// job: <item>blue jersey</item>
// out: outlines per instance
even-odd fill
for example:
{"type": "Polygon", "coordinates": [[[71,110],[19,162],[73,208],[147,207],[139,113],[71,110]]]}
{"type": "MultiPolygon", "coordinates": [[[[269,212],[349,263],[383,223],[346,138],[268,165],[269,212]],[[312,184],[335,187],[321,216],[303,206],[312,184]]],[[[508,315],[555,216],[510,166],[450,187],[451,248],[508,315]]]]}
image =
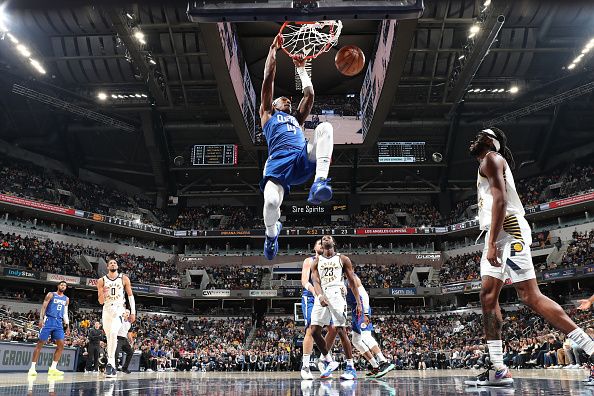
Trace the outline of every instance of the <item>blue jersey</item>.
{"type": "Polygon", "coordinates": [[[364,315],[371,317],[371,307],[365,307],[363,303],[363,299],[360,295],[360,299],[363,306],[363,314],[361,317],[357,317],[356,313],[356,309],[357,303],[354,294],[347,284],[347,292],[346,299],[347,305],[351,310],[351,324],[352,330],[360,334],[361,334],[361,331],[373,331],[373,325],[371,322],[364,325],[364,315]]]}
{"type": "Polygon", "coordinates": [[[266,123],[263,128],[264,135],[267,141],[269,157],[273,157],[273,153],[280,151],[288,151],[301,150],[306,144],[305,136],[297,120],[291,115],[281,111],[276,110],[271,117],[266,123]]]}
{"type": "MultiPolygon", "coordinates": [[[[305,288],[304,287],[302,294],[302,296],[309,297],[314,297],[312,293],[308,290],[305,288]]],[[[310,269],[308,281],[308,282],[313,285],[311,274],[311,266],[310,269]]],[[[312,260],[315,259],[315,256],[311,256],[312,260]]]]}
{"type": "Polygon", "coordinates": [[[52,298],[49,303],[46,310],[46,317],[50,317],[56,319],[63,320],[64,308],[66,307],[68,298],[65,294],[61,296],[54,292],[52,292],[52,298]]]}

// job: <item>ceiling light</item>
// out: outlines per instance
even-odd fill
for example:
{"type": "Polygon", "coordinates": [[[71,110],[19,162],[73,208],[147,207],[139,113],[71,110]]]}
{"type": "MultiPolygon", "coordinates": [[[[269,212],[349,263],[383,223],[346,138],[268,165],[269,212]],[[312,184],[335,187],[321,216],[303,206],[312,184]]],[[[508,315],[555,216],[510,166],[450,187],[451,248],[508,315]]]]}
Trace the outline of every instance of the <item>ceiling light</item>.
{"type": "Polygon", "coordinates": [[[483,5],[484,7],[488,7],[491,3],[491,0],[486,0],[483,5]]]}
{"type": "Polygon", "coordinates": [[[461,60],[465,58],[465,55],[460,55],[458,58],[458,60],[461,60]]]}
{"type": "Polygon", "coordinates": [[[517,93],[519,90],[520,89],[516,86],[512,86],[511,88],[510,86],[509,92],[513,94],[517,93]]]}
{"type": "Polygon", "coordinates": [[[30,57],[31,55],[31,54],[27,47],[21,44],[18,44],[16,47],[17,50],[25,57],[30,57]]]}
{"type": "Polygon", "coordinates": [[[118,97],[119,96],[115,94],[111,94],[111,96],[113,99],[117,99],[118,97]]]}
{"type": "Polygon", "coordinates": [[[9,30],[6,24],[7,16],[5,12],[5,9],[8,3],[9,2],[5,2],[1,4],[0,5],[0,31],[7,31],[9,30]]]}
{"type": "Polygon", "coordinates": [[[126,16],[131,20],[135,19],[134,18],[133,15],[129,14],[131,13],[126,13],[126,16]]]}
{"type": "Polygon", "coordinates": [[[142,94],[141,95],[143,98],[147,98],[147,95],[146,94],[142,94]]]}
{"type": "Polygon", "coordinates": [[[138,94],[133,95],[136,96],[134,97],[141,98],[141,95],[137,93],[138,94]]]}
{"type": "Polygon", "coordinates": [[[477,34],[480,30],[480,26],[477,24],[476,24],[472,26],[469,31],[470,31],[471,34],[477,34]]]}
{"type": "Polygon", "coordinates": [[[41,74],[46,74],[46,71],[38,61],[34,59],[29,59],[32,66],[41,74]]]}
{"type": "Polygon", "coordinates": [[[505,89],[501,88],[497,91],[501,93],[505,91],[503,90],[505,89]]]}
{"type": "Polygon", "coordinates": [[[107,98],[107,94],[104,92],[100,92],[97,94],[97,98],[100,100],[105,101],[107,98]]]}
{"type": "Polygon", "coordinates": [[[582,59],[584,55],[582,54],[580,55],[574,59],[572,63],[579,63],[582,59]]]}
{"type": "Polygon", "coordinates": [[[591,47],[585,47],[581,52],[582,55],[588,53],[590,51],[591,47]]]}
{"type": "Polygon", "coordinates": [[[139,40],[144,39],[144,33],[143,35],[142,31],[138,30],[134,33],[134,37],[139,40]]]}
{"type": "Polygon", "coordinates": [[[13,44],[18,44],[19,42],[17,38],[10,33],[5,34],[7,35],[7,36],[13,44]]]}
{"type": "Polygon", "coordinates": [[[149,61],[150,64],[155,65],[157,64],[155,60],[152,58],[150,58],[149,61]]]}
{"type": "Polygon", "coordinates": [[[486,91],[486,89],[482,89],[478,92],[482,93],[486,91]]]}
{"type": "Polygon", "coordinates": [[[568,67],[567,65],[567,69],[571,70],[575,68],[576,66],[576,64],[575,63],[571,63],[568,67]]]}

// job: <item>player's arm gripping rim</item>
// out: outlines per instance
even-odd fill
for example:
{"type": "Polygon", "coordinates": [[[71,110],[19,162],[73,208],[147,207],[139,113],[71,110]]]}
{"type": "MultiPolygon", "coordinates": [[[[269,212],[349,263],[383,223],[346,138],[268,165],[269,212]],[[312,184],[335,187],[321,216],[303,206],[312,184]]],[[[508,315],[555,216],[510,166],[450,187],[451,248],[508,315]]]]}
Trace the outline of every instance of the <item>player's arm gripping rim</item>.
{"type": "Polygon", "coordinates": [[[299,104],[295,117],[299,124],[303,127],[304,123],[309,115],[313,106],[315,96],[313,86],[305,68],[305,59],[304,61],[300,55],[299,57],[293,60],[294,63],[297,68],[298,73],[302,82],[304,96],[302,98],[299,104]]]}
{"type": "MultiPolygon", "coordinates": [[[[349,285],[356,285],[356,280],[355,275],[353,269],[352,263],[349,257],[344,255],[339,255],[340,259],[343,266],[344,272],[349,283],[349,285]]],[[[357,287],[353,287],[352,290],[354,296],[357,303],[356,311],[357,317],[361,317],[363,309],[359,292],[357,287]]]]}
{"type": "Polygon", "coordinates": [[[282,36],[277,34],[269,50],[265,65],[261,94],[261,103],[259,112],[262,128],[270,118],[274,112],[274,108],[272,104],[273,100],[274,87],[274,83],[276,71],[276,53],[281,46],[282,42],[282,36]]]}
{"type": "Polygon", "coordinates": [[[506,210],[506,189],[504,177],[505,167],[505,160],[499,155],[490,155],[490,152],[484,158],[480,171],[488,180],[493,198],[492,209],[492,215],[491,224],[489,232],[489,240],[487,241],[488,250],[486,258],[492,266],[499,267],[503,264],[498,261],[498,250],[496,243],[499,234],[503,226],[506,210]]]}
{"type": "MultiPolygon", "coordinates": [[[[309,257],[304,260],[302,270],[301,283],[304,289],[308,290],[310,292],[315,296],[317,295],[315,288],[309,281],[311,269],[311,263],[313,259],[309,257]]],[[[317,258],[317,253],[316,256],[317,258]]]]}
{"type": "Polygon", "coordinates": [[[314,296],[319,299],[321,305],[324,307],[328,306],[328,301],[321,288],[321,283],[318,268],[319,257],[317,254],[310,267],[312,281],[314,282],[313,287],[314,285],[314,296]]]}
{"type": "Polygon", "coordinates": [[[49,303],[53,297],[53,293],[51,292],[50,292],[46,294],[46,295],[40,311],[39,327],[42,328],[44,324],[46,310],[49,303]]]}
{"type": "Polygon", "coordinates": [[[124,288],[128,297],[129,302],[130,306],[130,313],[128,321],[131,323],[134,323],[136,318],[136,313],[135,300],[131,286],[131,283],[128,277],[129,276],[123,275],[122,278],[124,288]]]}
{"type": "Polygon", "coordinates": [[[98,301],[100,305],[103,305],[105,301],[104,299],[105,297],[104,282],[103,278],[99,278],[96,285],[97,289],[98,297],[98,301]]]}

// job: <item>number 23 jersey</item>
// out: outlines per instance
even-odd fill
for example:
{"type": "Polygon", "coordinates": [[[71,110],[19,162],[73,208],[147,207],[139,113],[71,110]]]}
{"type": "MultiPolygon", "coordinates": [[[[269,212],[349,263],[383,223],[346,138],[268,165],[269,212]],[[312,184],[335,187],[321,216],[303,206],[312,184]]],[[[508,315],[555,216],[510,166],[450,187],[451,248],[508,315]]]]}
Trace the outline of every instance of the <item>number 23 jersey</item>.
{"type": "Polygon", "coordinates": [[[331,287],[344,287],[343,267],[339,252],[334,255],[335,256],[329,257],[319,256],[318,267],[318,271],[320,279],[321,288],[324,289],[331,287]]]}

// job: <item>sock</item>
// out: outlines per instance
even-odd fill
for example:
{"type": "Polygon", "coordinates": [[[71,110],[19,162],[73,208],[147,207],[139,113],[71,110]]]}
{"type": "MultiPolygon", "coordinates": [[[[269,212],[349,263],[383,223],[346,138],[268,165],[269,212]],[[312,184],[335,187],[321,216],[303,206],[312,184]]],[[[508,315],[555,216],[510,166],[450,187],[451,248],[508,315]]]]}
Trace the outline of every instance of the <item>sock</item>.
{"type": "Polygon", "coordinates": [[[57,363],[58,363],[57,361],[53,361],[50,368],[53,369],[57,369],[57,363]]]}
{"type": "Polygon", "coordinates": [[[330,164],[330,160],[332,156],[333,148],[333,129],[331,123],[323,122],[316,127],[314,138],[315,140],[316,168],[315,179],[322,178],[326,179],[328,176],[330,164]]]}
{"type": "Polygon", "coordinates": [[[316,161],[316,167],[315,178],[316,180],[320,178],[324,179],[328,178],[328,176],[330,165],[330,159],[327,157],[323,157],[321,158],[317,158],[316,161]]]}
{"type": "Polygon", "coordinates": [[[567,335],[572,341],[573,341],[591,357],[594,353],[594,340],[588,335],[580,328],[578,327],[567,335]]]}
{"type": "Polygon", "coordinates": [[[304,368],[309,367],[310,359],[310,354],[303,354],[302,359],[302,367],[304,368]]]}
{"type": "Polygon", "coordinates": [[[31,369],[35,370],[36,368],[36,362],[32,362],[31,365],[31,369]]]}
{"type": "Polygon", "coordinates": [[[497,371],[505,367],[503,363],[503,353],[502,340],[487,340],[487,344],[488,346],[490,359],[492,364],[497,371]]]}
{"type": "Polygon", "coordinates": [[[331,352],[328,352],[326,356],[324,356],[324,361],[328,362],[332,362],[333,360],[333,358],[331,352]]]}
{"type": "Polygon", "coordinates": [[[382,352],[381,351],[376,354],[377,360],[381,363],[386,362],[387,360],[384,356],[382,352]]]}
{"type": "Polygon", "coordinates": [[[373,368],[375,368],[379,367],[379,365],[376,359],[372,357],[369,361],[373,368]]]}
{"type": "Polygon", "coordinates": [[[264,193],[264,200],[263,215],[266,228],[266,237],[273,238],[277,236],[277,232],[276,223],[279,219],[281,214],[280,209],[284,193],[283,187],[270,181],[268,181],[265,186],[264,193]]]}
{"type": "Polygon", "coordinates": [[[348,367],[354,367],[353,359],[352,358],[350,359],[346,359],[347,368],[348,367]]]}

